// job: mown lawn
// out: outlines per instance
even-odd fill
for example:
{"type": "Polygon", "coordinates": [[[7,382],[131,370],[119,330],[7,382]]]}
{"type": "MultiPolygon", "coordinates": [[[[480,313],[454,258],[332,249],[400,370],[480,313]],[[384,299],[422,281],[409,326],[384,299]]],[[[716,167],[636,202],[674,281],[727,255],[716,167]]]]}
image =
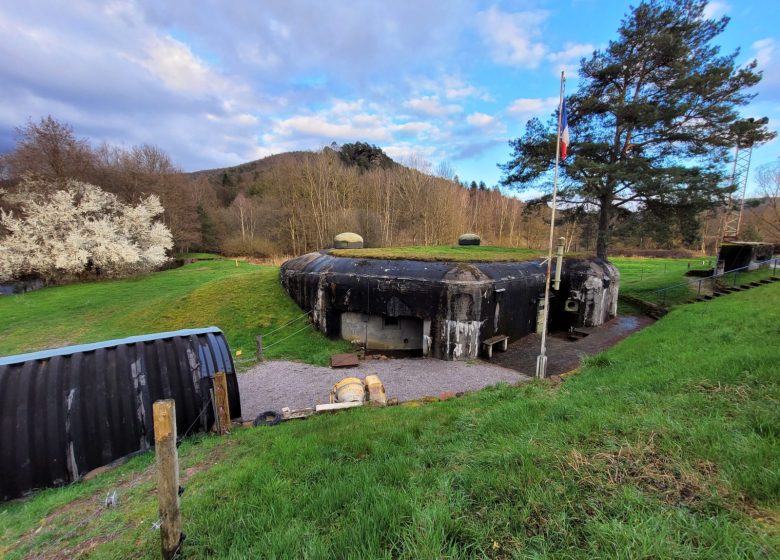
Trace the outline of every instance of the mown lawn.
{"type": "Polygon", "coordinates": [[[685,282],[689,278],[684,275],[689,270],[704,270],[711,269],[714,265],[715,257],[704,257],[696,259],[677,259],[634,257],[613,257],[609,260],[617,266],[621,274],[620,285],[620,292],[640,297],[654,290],[685,282]]]}
{"type": "MultiPolygon", "coordinates": [[[[224,438],[201,436],[180,447],[186,490],[182,498],[186,558],[780,558],[780,377],[777,373],[777,342],[780,338],[780,286],[776,283],[709,302],[679,307],[658,322],[588,361],[579,373],[561,383],[536,382],[520,387],[501,386],[444,402],[422,406],[358,410],[286,423],[274,428],[239,429],[224,438]]],[[[150,525],[157,519],[151,453],[94,481],[42,492],[29,499],[0,506],[0,554],[10,559],[42,555],[72,557],[86,550],[91,558],[158,557],[160,536],[150,525]],[[109,509],[101,508],[106,492],[118,489],[119,506],[109,509]]]]}
{"type": "Polygon", "coordinates": [[[290,358],[325,364],[331,353],[347,348],[346,342],[329,340],[307,324],[302,312],[279,285],[278,267],[257,265],[229,260],[212,260],[193,263],[179,268],[130,279],[74,284],[0,298],[0,356],[78,343],[92,342],[141,334],[214,325],[224,330],[232,351],[241,351],[241,356],[234,358],[239,368],[254,362],[255,335],[269,332],[293,320],[298,319],[265,339],[266,356],[273,358],[290,358]]]}

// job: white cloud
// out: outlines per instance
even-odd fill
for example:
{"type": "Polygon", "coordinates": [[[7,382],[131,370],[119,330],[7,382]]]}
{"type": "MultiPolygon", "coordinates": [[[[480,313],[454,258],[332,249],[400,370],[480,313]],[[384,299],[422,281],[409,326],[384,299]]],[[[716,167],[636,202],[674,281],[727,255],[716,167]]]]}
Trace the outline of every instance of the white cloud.
{"type": "Polygon", "coordinates": [[[771,61],[773,60],[773,56],[776,44],[774,38],[765,38],[756,41],[752,44],[752,48],[755,52],[755,57],[761,69],[765,68],[770,65],[771,61]]]}
{"type": "Polygon", "coordinates": [[[435,117],[441,117],[456,114],[462,112],[463,108],[459,105],[455,104],[442,104],[437,95],[432,96],[424,96],[419,98],[411,99],[405,102],[404,106],[416,112],[435,117]]]}
{"type": "Polygon", "coordinates": [[[559,97],[548,97],[546,98],[519,98],[512,102],[507,109],[507,112],[514,115],[535,116],[541,115],[553,111],[559,102],[559,97]]]}
{"type": "Polygon", "coordinates": [[[330,110],[331,113],[338,114],[352,114],[363,110],[364,106],[364,99],[358,99],[353,101],[337,99],[332,102],[330,110]]]}
{"type": "Polygon", "coordinates": [[[436,154],[435,148],[430,146],[422,146],[411,143],[396,143],[383,147],[386,154],[396,161],[403,162],[410,162],[419,161],[420,158],[427,159],[433,158],[436,154]]]}
{"type": "Polygon", "coordinates": [[[466,82],[458,76],[447,75],[443,79],[443,91],[445,96],[449,99],[458,99],[477,98],[486,101],[492,101],[492,97],[481,88],[466,82]]]}
{"type": "Polygon", "coordinates": [[[211,121],[217,123],[243,127],[259,125],[259,121],[256,116],[246,113],[224,116],[216,115],[211,113],[207,113],[206,118],[211,121]]]}
{"type": "Polygon", "coordinates": [[[392,129],[397,132],[401,133],[416,134],[435,132],[438,129],[430,123],[424,122],[406,122],[408,123],[398,124],[393,126],[392,129]]]}
{"type": "Polygon", "coordinates": [[[547,58],[554,62],[565,62],[573,60],[577,60],[583,57],[587,57],[594,52],[595,48],[592,44],[566,43],[563,50],[548,54],[547,58]]]}
{"type": "Polygon", "coordinates": [[[763,73],[763,77],[757,88],[759,95],[757,102],[759,104],[766,102],[776,102],[780,97],[780,57],[777,56],[777,41],[772,38],[764,38],[753,42],[752,47],[754,52],[754,56],[758,63],[758,67],[763,73]]]}
{"type": "Polygon", "coordinates": [[[468,115],[466,119],[467,123],[473,126],[478,127],[486,127],[494,123],[495,120],[493,116],[488,115],[484,113],[476,112],[468,115]]]}
{"type": "Polygon", "coordinates": [[[298,135],[335,140],[347,140],[352,141],[357,139],[374,142],[381,141],[389,141],[391,136],[386,128],[374,125],[362,126],[353,122],[333,122],[320,115],[296,116],[278,121],[274,126],[274,132],[281,136],[291,136],[298,135]]]}
{"type": "Polygon", "coordinates": [[[703,13],[704,17],[708,19],[712,19],[717,18],[727,13],[731,10],[731,6],[727,3],[719,0],[713,0],[706,5],[703,13]]]}
{"type": "Polygon", "coordinates": [[[502,64],[532,69],[537,68],[544,58],[547,52],[545,45],[537,40],[541,33],[542,27],[548,16],[548,12],[541,10],[531,10],[511,13],[502,11],[494,6],[485,11],[478,13],[476,17],[477,26],[491,49],[495,61],[502,64]]]}
{"type": "Polygon", "coordinates": [[[150,38],[146,51],[147,57],[141,61],[142,65],[163,82],[169,88],[179,93],[210,93],[215,91],[228,89],[228,81],[215,72],[203,61],[193,54],[188,46],[169,36],[150,38]]]}

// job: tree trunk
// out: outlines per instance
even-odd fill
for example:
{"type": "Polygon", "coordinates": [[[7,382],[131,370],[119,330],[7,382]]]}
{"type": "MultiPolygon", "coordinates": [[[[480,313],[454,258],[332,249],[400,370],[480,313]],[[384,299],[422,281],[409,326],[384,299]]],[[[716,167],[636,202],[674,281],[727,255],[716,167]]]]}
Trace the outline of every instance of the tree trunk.
{"type": "Polygon", "coordinates": [[[600,199],[599,217],[596,248],[596,256],[606,260],[609,240],[609,228],[611,205],[611,197],[605,196],[600,199]]]}

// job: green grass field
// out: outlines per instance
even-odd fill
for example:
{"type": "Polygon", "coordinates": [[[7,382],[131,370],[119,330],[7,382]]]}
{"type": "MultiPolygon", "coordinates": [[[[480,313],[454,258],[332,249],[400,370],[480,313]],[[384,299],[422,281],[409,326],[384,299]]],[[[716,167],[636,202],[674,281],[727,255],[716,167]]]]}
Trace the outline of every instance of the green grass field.
{"type": "MultiPolygon", "coordinates": [[[[285,423],[275,428],[238,429],[228,437],[200,436],[182,444],[184,558],[725,558],[777,558],[780,553],[780,382],[777,372],[777,344],[780,321],[780,285],[773,284],[712,301],[676,308],[660,321],[592,359],[564,383],[536,382],[519,387],[501,386],[448,401],[423,406],[357,410],[285,423]]],[[[91,558],[159,558],[159,533],[151,528],[157,518],[151,453],[93,481],[41,492],[30,499],[0,505],[0,555],[10,560],[26,557],[75,557],[84,552],[91,558]],[[119,506],[109,509],[100,507],[107,492],[118,491],[119,506]]]]}
{"type": "MultiPolygon", "coordinates": [[[[272,358],[288,358],[325,365],[331,353],[348,350],[348,344],[342,341],[330,341],[311,327],[295,333],[306,325],[300,309],[284,292],[278,281],[278,267],[259,265],[233,260],[203,260],[179,268],[130,279],[74,284],[0,298],[0,356],[147,333],[215,325],[225,332],[232,350],[242,352],[235,360],[240,370],[254,363],[255,335],[270,332],[292,320],[298,320],[265,338],[266,356],[272,358]]],[[[617,258],[613,260],[621,271],[621,292],[641,295],[651,289],[682,281],[689,261],[662,259],[617,258]]],[[[521,258],[532,251],[487,247],[433,247],[430,254],[442,255],[452,250],[451,258],[466,249],[461,256],[491,255],[498,259],[511,255],[521,258]]],[[[399,255],[419,248],[390,249],[399,255]]],[[[701,261],[690,261],[693,267],[701,261]]]]}
{"type": "MultiPolygon", "coordinates": [[[[714,286],[712,278],[685,277],[687,270],[711,271],[715,261],[714,256],[696,259],[666,259],[623,257],[616,257],[611,260],[621,272],[620,295],[631,295],[652,303],[670,306],[691,301],[696,295],[712,293],[714,286]]],[[[751,271],[737,271],[723,275],[717,279],[717,286],[735,286],[757,280],[764,279],[777,273],[775,268],[763,268],[751,271]]]]}
{"type": "MultiPolygon", "coordinates": [[[[242,355],[234,358],[239,369],[254,362],[255,335],[269,332],[284,324],[301,316],[302,312],[279,285],[278,267],[257,265],[229,260],[198,261],[179,268],[130,279],[76,284],[50,288],[24,294],[0,298],[0,355],[11,354],[148,333],[214,325],[224,330],[232,351],[241,351],[242,355]]],[[[347,348],[347,342],[329,340],[310,327],[294,335],[307,324],[302,318],[264,339],[267,357],[297,359],[322,364],[328,363],[330,354],[347,348]]]]}

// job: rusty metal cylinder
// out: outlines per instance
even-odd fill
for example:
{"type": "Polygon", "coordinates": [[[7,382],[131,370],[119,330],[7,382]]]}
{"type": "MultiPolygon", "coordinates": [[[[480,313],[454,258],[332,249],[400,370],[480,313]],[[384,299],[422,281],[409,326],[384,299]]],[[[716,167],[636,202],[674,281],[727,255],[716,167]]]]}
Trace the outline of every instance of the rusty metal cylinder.
{"type": "Polygon", "coordinates": [[[341,403],[352,402],[363,402],[365,399],[365,385],[361,379],[354,377],[348,377],[341,380],[334,385],[331,395],[333,402],[341,403]]]}

